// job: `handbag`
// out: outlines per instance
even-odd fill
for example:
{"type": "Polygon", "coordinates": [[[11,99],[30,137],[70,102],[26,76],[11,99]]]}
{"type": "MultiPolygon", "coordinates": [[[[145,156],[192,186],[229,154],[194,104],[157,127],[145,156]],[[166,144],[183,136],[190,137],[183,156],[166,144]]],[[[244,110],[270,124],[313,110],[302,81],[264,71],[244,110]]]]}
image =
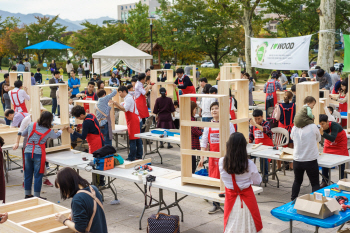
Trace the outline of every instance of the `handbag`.
{"type": "Polygon", "coordinates": [[[149,217],[147,221],[148,222],[147,227],[147,233],[180,233],[180,227],[179,216],[175,215],[168,215],[163,213],[159,213],[156,215],[154,214],[149,217]]]}

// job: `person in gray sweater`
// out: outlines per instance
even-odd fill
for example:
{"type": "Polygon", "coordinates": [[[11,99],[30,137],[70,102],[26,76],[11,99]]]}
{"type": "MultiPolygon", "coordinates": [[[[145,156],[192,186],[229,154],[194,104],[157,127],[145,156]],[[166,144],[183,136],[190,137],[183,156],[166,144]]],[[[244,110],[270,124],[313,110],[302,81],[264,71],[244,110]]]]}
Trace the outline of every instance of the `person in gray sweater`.
{"type": "Polygon", "coordinates": [[[330,89],[332,85],[332,80],[330,75],[318,66],[313,70],[309,70],[308,73],[309,77],[313,78],[311,80],[314,81],[319,81],[320,85],[319,86],[320,89],[326,90],[330,90],[330,89]],[[313,79],[314,75],[316,75],[315,79],[314,77],[313,79]]]}

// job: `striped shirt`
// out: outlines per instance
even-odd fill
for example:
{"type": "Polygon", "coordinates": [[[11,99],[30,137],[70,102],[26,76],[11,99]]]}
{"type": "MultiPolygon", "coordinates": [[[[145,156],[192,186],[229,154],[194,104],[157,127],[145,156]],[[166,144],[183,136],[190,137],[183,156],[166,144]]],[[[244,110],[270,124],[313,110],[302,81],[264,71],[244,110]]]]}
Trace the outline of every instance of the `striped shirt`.
{"type": "MultiPolygon", "coordinates": [[[[108,106],[108,102],[117,94],[117,90],[115,89],[113,89],[112,93],[109,94],[103,97],[99,98],[97,104],[97,108],[101,111],[106,115],[108,116],[110,113],[111,108],[112,107],[108,106]]],[[[102,113],[97,110],[96,111],[96,116],[98,120],[99,120],[106,117],[102,114],[102,113]]],[[[100,122],[100,126],[102,126],[106,124],[107,123],[107,119],[105,119],[100,122]]]]}
{"type": "MultiPolygon", "coordinates": [[[[49,130],[51,131],[40,141],[40,144],[45,143],[46,143],[47,139],[50,138],[56,139],[57,138],[61,135],[62,131],[60,129],[56,134],[53,130],[49,130]]],[[[24,137],[27,136],[28,136],[28,138],[31,133],[32,132],[34,123],[30,123],[30,125],[22,132],[22,136],[24,137]]],[[[33,143],[38,144],[38,142],[41,136],[39,136],[39,135],[35,133],[28,139],[28,143],[33,143]]],[[[36,131],[44,134],[48,129],[48,128],[40,126],[37,123],[36,126],[36,131]]],[[[27,145],[25,148],[25,153],[32,153],[33,147],[33,145],[31,145],[27,144],[27,145]]],[[[35,145],[34,154],[42,154],[41,149],[42,148],[38,145],[35,145]]]]}

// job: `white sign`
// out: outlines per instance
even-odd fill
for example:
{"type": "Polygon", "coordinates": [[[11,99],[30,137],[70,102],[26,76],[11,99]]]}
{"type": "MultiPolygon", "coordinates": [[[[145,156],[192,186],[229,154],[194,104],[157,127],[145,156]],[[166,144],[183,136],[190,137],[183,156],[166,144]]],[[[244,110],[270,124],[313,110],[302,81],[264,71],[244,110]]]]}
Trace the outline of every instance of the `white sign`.
{"type": "Polygon", "coordinates": [[[311,35],[307,36],[298,37],[280,38],[251,38],[251,59],[252,67],[262,68],[266,69],[289,70],[309,70],[309,50],[311,35]]]}

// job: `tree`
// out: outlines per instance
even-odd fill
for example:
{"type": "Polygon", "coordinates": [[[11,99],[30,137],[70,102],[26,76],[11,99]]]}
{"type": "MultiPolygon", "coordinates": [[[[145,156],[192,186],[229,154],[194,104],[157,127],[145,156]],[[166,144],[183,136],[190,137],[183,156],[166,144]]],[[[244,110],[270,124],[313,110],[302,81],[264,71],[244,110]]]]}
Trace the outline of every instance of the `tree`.
{"type": "Polygon", "coordinates": [[[126,36],[127,40],[128,43],[136,47],[141,43],[150,43],[150,20],[148,19],[149,15],[148,10],[149,12],[149,6],[145,4],[144,3],[143,5],[141,1],[137,3],[136,2],[136,7],[133,9],[129,11],[129,16],[127,20],[128,25],[127,30],[126,36]]]}
{"type": "MultiPolygon", "coordinates": [[[[2,58],[6,56],[11,55],[11,50],[10,52],[9,47],[7,47],[5,43],[9,43],[5,39],[7,32],[8,31],[13,29],[18,26],[19,20],[18,18],[12,17],[7,17],[5,20],[1,21],[1,15],[0,18],[0,68],[2,64],[2,58]]],[[[8,39],[9,40],[10,40],[9,36],[8,39]]]]}
{"type": "Polygon", "coordinates": [[[237,39],[241,31],[240,31],[232,17],[225,14],[222,15],[219,10],[212,8],[203,0],[179,0],[169,9],[169,3],[165,0],[160,0],[162,15],[157,32],[158,35],[157,40],[166,49],[175,50],[181,52],[193,51],[199,53],[203,53],[210,57],[217,69],[221,60],[225,57],[232,53],[236,53],[235,50],[241,42],[237,39]]]}
{"type": "MultiPolygon", "coordinates": [[[[26,31],[29,33],[28,37],[32,44],[39,43],[48,39],[50,35],[61,43],[65,43],[68,41],[68,37],[62,37],[62,35],[65,31],[67,27],[55,22],[58,20],[58,15],[52,18],[44,16],[44,17],[35,16],[37,22],[25,26],[26,31]]],[[[42,63],[46,57],[56,58],[61,52],[56,50],[35,50],[36,55],[37,53],[39,63],[42,63]]]]}
{"type": "Polygon", "coordinates": [[[320,7],[317,12],[318,12],[320,21],[319,44],[318,54],[318,58],[317,62],[319,66],[323,68],[324,70],[329,71],[329,68],[333,66],[334,62],[334,56],[335,36],[335,32],[336,32],[335,28],[336,0],[321,0],[320,7]]]}
{"type": "Polygon", "coordinates": [[[2,44],[5,49],[6,47],[7,54],[16,56],[18,59],[22,59],[25,53],[23,49],[24,48],[26,47],[26,39],[25,32],[26,32],[24,28],[22,28],[16,27],[12,29],[8,29],[4,35],[3,34],[2,44]]]}

